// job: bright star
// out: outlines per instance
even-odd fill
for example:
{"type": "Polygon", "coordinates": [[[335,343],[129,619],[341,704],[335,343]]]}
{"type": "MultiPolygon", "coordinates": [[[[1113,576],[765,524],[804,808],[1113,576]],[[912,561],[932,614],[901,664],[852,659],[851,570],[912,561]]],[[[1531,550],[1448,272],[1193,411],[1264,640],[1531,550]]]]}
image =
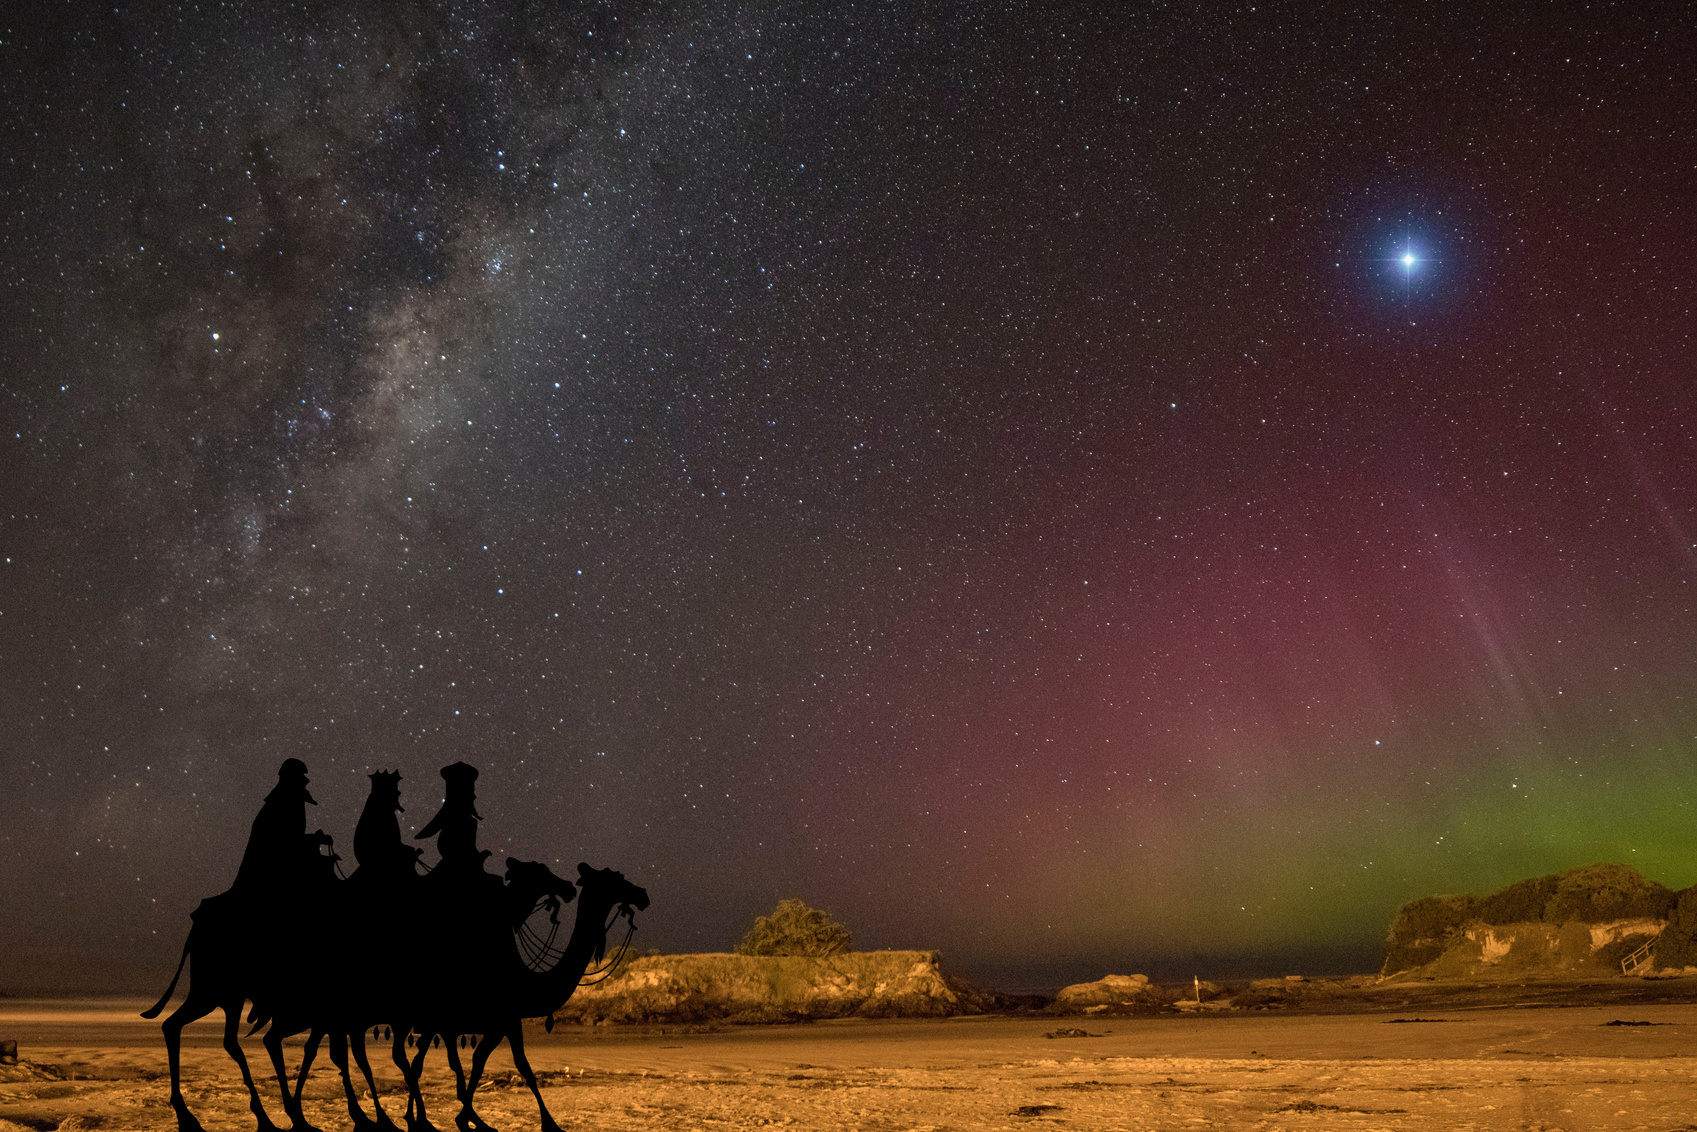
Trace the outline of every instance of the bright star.
{"type": "Polygon", "coordinates": [[[1412,267],[1416,261],[1415,256],[1411,253],[1405,253],[1401,260],[1401,261],[1405,267],[1412,267]]]}

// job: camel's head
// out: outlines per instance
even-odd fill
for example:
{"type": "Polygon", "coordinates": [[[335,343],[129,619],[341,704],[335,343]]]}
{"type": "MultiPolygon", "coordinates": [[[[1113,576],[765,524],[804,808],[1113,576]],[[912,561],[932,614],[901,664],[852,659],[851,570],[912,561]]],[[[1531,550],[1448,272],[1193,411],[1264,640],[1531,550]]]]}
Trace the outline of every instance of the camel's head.
{"type": "Polygon", "coordinates": [[[399,800],[399,784],[401,776],[399,771],[377,771],[368,776],[371,782],[370,803],[385,806],[395,812],[404,812],[399,800]]]}
{"type": "Polygon", "coordinates": [[[622,874],[610,869],[595,869],[585,863],[579,863],[578,868],[580,876],[578,883],[584,892],[586,900],[605,901],[608,906],[628,906],[638,911],[645,910],[650,903],[646,890],[627,881],[622,874]]]}

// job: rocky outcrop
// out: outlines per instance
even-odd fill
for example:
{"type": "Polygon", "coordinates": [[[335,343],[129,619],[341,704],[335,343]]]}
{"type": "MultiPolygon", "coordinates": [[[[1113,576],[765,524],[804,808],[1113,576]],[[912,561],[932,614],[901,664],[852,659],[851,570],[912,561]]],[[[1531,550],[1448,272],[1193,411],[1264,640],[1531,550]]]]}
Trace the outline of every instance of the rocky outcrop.
{"type": "MultiPolygon", "coordinates": [[[[1433,896],[1414,901],[1399,909],[1387,939],[1383,975],[1431,978],[1486,978],[1545,974],[1563,977],[1621,973],[1621,960],[1660,935],[1682,897],[1624,864],[1599,864],[1514,883],[1489,896],[1459,895],[1433,896]]],[[[1680,928],[1669,936],[1683,941],[1694,933],[1680,928]]]]}
{"type": "Polygon", "coordinates": [[[640,957],[630,961],[615,978],[580,988],[556,1017],[586,1024],[609,1022],[684,1023],[719,1021],[758,1023],[853,1017],[940,1017],[981,1012],[992,1004],[988,998],[942,971],[937,953],[928,951],[846,952],[824,958],[748,956],[724,953],[640,957]]]}
{"type": "Polygon", "coordinates": [[[1498,979],[1601,977],[1622,975],[1621,960],[1660,936],[1667,922],[1661,919],[1639,918],[1596,924],[1572,921],[1559,925],[1537,922],[1497,925],[1471,922],[1452,932],[1438,958],[1399,974],[1403,978],[1491,981],[1498,979]]]}
{"type": "Polygon", "coordinates": [[[1070,985],[1060,989],[1050,1010],[1055,1013],[1121,1013],[1163,1009],[1177,997],[1174,993],[1152,985],[1146,975],[1109,975],[1093,982],[1070,985]]]}

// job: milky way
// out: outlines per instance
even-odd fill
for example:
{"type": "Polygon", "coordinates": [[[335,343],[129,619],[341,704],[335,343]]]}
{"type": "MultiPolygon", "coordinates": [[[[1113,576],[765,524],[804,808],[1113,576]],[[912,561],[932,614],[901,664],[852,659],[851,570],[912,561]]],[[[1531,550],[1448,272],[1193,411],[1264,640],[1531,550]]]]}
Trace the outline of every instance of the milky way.
{"type": "Polygon", "coordinates": [[[4,31],[0,399],[0,640],[2,988],[152,988],[172,967],[194,901],[228,886],[251,819],[286,756],[308,762],[321,824],[347,855],[371,770],[400,768],[407,823],[429,818],[448,761],[478,764],[484,847],[533,859],[618,866],[653,895],[638,945],[722,950],[779,897],[801,896],[848,921],[862,946],[929,946],[1004,986],[1125,972],[1366,970],[1397,902],[1599,860],[1626,860],[1674,887],[1695,882],[1697,412],[1692,409],[1694,75],[1681,6],[1459,13],[1010,7],[967,5],[409,5],[47,10],[4,31]]]}

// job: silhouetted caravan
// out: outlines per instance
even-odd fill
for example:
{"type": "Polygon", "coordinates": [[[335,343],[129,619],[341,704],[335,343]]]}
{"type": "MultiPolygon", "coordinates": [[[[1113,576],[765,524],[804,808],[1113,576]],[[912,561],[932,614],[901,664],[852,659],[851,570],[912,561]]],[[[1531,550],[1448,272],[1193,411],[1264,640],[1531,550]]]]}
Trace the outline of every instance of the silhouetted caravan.
{"type": "Polygon", "coordinates": [[[181,1132],[202,1132],[181,1091],[180,1038],[183,1026],[221,1007],[225,1012],[225,1048],[240,1067],[260,1132],[277,1132],[261,1101],[238,1039],[242,1005],[251,1001],[250,1034],[262,1028],[292,1132],[315,1132],[302,1113],[301,1097],[319,1046],[327,1036],[356,1132],[398,1129],[381,1106],[365,1047],[367,1032],[392,1042],[391,1056],[407,1080],[410,1132],[432,1132],[418,1081],[430,1046],[441,1043],[457,1078],[460,1132],[487,1129],[471,1103],[488,1057],[504,1037],[539,1106],[543,1131],[556,1130],[523,1049],[522,1018],[551,1016],[606,953],[607,934],[620,917],[629,923],[620,951],[596,973],[610,972],[634,933],[634,912],[648,907],[647,893],[615,872],[580,864],[576,887],[539,863],[508,858],[502,877],[483,870],[488,853],[476,848],[475,768],[459,761],[441,770],[447,786],[443,807],[418,836],[436,835],[442,859],[426,876],[419,873],[421,849],[405,844],[396,816],[401,810],[398,772],[376,771],[354,838],[357,868],[339,881],[331,837],[305,831],[305,806],[312,803],[305,764],[290,758],[256,820],[235,884],[227,892],[200,902],[172,984],[144,1018],[161,1014],[192,956],[192,984],[185,1002],[163,1022],[171,1073],[171,1101],[181,1132]],[[282,1055],[283,1040],[310,1031],[292,1090],[282,1055]],[[564,948],[554,947],[562,906],[582,890],[575,925],[564,948]],[[348,1069],[350,1051],[366,1082],[375,1116],[365,1116],[348,1069]],[[462,1046],[473,1050],[469,1076],[458,1057],[462,1046]],[[546,932],[531,926],[545,912],[546,932]]]}

